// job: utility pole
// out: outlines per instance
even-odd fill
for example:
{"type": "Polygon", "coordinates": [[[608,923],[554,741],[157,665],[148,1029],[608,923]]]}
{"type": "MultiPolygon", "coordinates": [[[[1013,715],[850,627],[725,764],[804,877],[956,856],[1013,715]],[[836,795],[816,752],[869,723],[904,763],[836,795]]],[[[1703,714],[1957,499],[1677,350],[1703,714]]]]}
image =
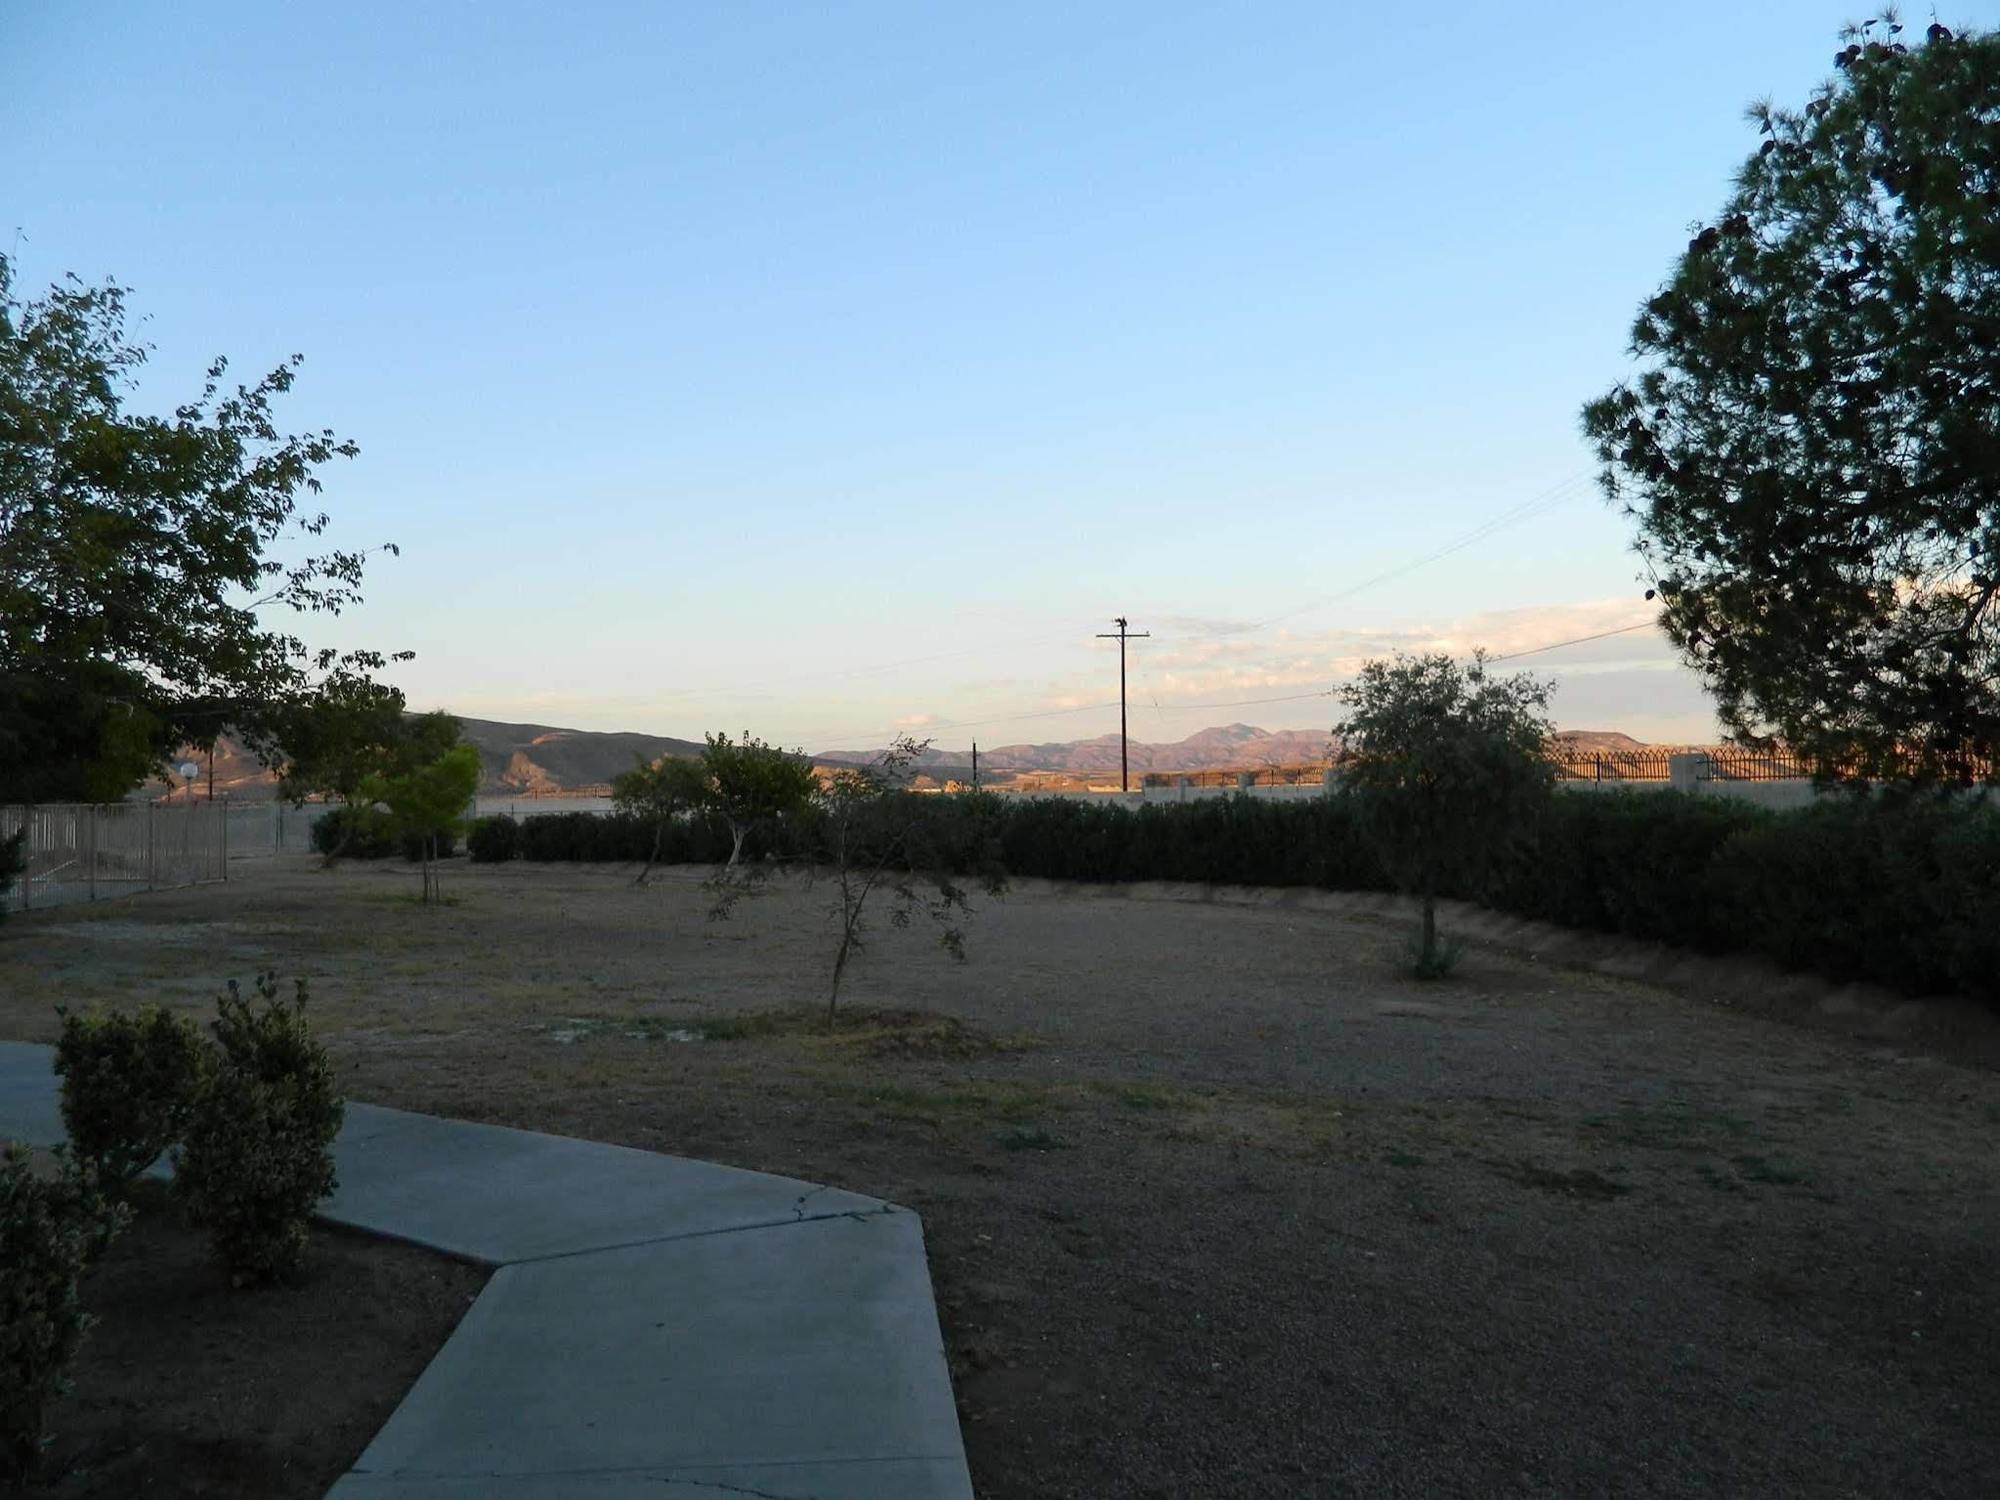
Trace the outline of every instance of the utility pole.
{"type": "Polygon", "coordinates": [[[1151,632],[1129,632],[1127,617],[1114,617],[1118,630],[1113,633],[1098,633],[1098,638],[1118,639],[1120,647],[1120,688],[1121,792],[1129,793],[1129,749],[1127,728],[1126,677],[1126,642],[1131,639],[1149,638],[1151,632]]]}
{"type": "Polygon", "coordinates": [[[976,741],[973,741],[971,752],[971,768],[972,790],[976,792],[979,790],[978,759],[978,749],[976,741]]]}

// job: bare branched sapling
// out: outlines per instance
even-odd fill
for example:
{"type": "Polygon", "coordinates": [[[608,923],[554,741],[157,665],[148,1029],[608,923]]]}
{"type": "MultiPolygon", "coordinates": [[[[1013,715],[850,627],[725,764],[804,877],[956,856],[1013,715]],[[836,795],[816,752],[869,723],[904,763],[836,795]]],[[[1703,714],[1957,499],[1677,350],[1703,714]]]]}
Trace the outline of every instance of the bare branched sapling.
{"type": "MultiPolygon", "coordinates": [[[[965,958],[962,919],[972,911],[965,888],[958,883],[916,796],[905,789],[919,758],[930,745],[905,736],[896,740],[869,766],[838,770],[818,794],[824,820],[827,860],[838,899],[839,934],[830,977],[827,1019],[834,1021],[842,981],[849,961],[867,945],[869,902],[881,892],[889,893],[891,926],[907,929],[919,913],[935,925],[940,945],[957,960],[965,958]]],[[[1003,887],[996,865],[987,860],[981,873],[982,884],[994,894],[1003,887]]]]}

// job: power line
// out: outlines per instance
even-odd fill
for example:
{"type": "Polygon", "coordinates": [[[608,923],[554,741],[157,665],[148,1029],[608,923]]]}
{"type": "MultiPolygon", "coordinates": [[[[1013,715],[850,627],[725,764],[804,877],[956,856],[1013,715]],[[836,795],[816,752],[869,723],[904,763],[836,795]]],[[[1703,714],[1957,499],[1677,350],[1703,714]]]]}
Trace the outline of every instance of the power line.
{"type": "Polygon", "coordinates": [[[1254,623],[1242,630],[1194,633],[1184,639],[1208,639],[1260,631],[1406,575],[1443,558],[1462,551],[1511,526],[1561,507],[1583,493],[1594,471],[1580,471],[1486,521],[1441,547],[1350,585],[1254,623]]]}
{"type": "Polygon", "coordinates": [[[1564,647],[1608,638],[1655,626],[1656,620],[1648,619],[1629,625],[1545,645],[1485,658],[1490,662],[1499,662],[1537,655],[1564,647]]]}
{"type": "MultiPolygon", "coordinates": [[[[1502,530],[1564,505],[1578,495],[1595,471],[1580,471],[1506,509],[1450,542],[1403,563],[1237,631],[1202,631],[1167,636],[1162,639],[1189,640],[1217,639],[1261,630],[1408,574],[1473,545],[1502,530]]],[[[801,681],[820,681],[864,676],[913,666],[988,654],[995,650],[1074,642],[1075,636],[1063,634],[994,642],[878,664],[790,674],[735,688],[740,693],[753,696],[765,690],[801,681]]],[[[715,691],[710,688],[688,688],[649,695],[655,703],[698,696],[715,691]]],[[[1003,722],[1005,717],[1031,717],[1018,715],[978,721],[982,723],[1003,722]]],[[[965,727],[970,721],[962,721],[945,727],[965,727]]]]}
{"type": "MultiPolygon", "coordinates": [[[[1408,561],[1236,631],[1206,631],[1166,637],[1177,640],[1216,639],[1261,630],[1403,576],[1474,545],[1500,531],[1557,508],[1573,499],[1593,476],[1593,470],[1575,473],[1492,517],[1452,541],[1408,561]]],[[[799,681],[849,678],[989,653],[1002,646],[1012,648],[1073,641],[1076,637],[1065,635],[992,643],[872,665],[794,674],[737,687],[736,692],[753,696],[765,689],[799,681]]],[[[1096,711],[1113,705],[1107,702],[1015,714],[1003,714],[970,721],[950,721],[923,726],[927,729],[956,729],[1096,711]]],[[[1178,708],[1254,706],[1269,702],[1295,701],[1324,694],[1303,694],[1216,704],[1171,705],[1178,708]]],[[[690,688],[649,695],[652,703],[695,697],[715,690],[707,688],[690,688]]],[[[873,738],[876,732],[852,735],[828,734],[816,736],[822,743],[873,738]]]]}
{"type": "Polygon", "coordinates": [[[1302,701],[1333,696],[1335,690],[1331,688],[1309,692],[1232,701],[1179,704],[1163,707],[1162,712],[1189,710],[1206,710],[1302,701]]]}
{"type": "MultiPolygon", "coordinates": [[[[1148,676],[1148,689],[1156,709],[1163,717],[1166,713],[1268,705],[1334,697],[1336,688],[1239,700],[1161,704],[1148,676]]],[[[927,731],[990,726],[994,724],[1066,716],[1122,706],[1121,702],[1108,700],[1053,709],[999,715],[970,721],[947,721],[923,726],[927,731]]],[[[1655,626],[1655,620],[1647,619],[1620,627],[1486,658],[1488,662],[1496,663],[1534,656],[1570,646],[1614,637],[1655,626]]],[[[819,736],[825,740],[874,738],[876,731],[857,734],[819,736]]]]}
{"type": "MultiPolygon", "coordinates": [[[[1254,706],[1305,701],[1333,697],[1338,689],[1329,688],[1300,693],[1267,696],[1248,699],[1166,704],[1159,703],[1156,690],[1152,694],[1155,708],[1161,714],[1254,706]]],[[[978,727],[999,723],[1064,716],[1101,710],[1118,705],[1107,699],[1103,702],[998,716],[974,721],[951,721],[922,726],[933,730],[978,727]]],[[[1485,658],[1494,663],[1534,656],[1566,647],[1614,637],[1655,626],[1655,620],[1647,619],[1621,627],[1485,658]]],[[[870,736],[862,734],[824,738],[862,739],[870,736]]]]}

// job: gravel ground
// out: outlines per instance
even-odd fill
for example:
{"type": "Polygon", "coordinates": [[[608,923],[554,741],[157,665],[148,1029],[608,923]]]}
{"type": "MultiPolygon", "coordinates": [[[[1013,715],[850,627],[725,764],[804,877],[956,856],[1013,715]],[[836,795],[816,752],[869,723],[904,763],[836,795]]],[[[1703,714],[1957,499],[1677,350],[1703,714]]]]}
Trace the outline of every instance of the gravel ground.
{"type": "Polygon", "coordinates": [[[356,1098],[636,1144],[820,1179],[921,1209],[975,1477],[981,1496],[1988,1494],[2000,1492],[2000,1239],[1993,1147],[2000,1124],[2000,1077],[1910,1048],[1804,1029],[1686,993],[1552,967],[1474,944],[1450,981],[1419,985],[1400,974],[1401,931],[1367,915],[1027,889],[980,907],[962,966],[884,922],[843,994],[852,1022],[831,1034],[774,1008],[820,1001],[832,948],[827,889],[778,884],[718,924],[686,871],[637,891],[612,867],[450,867],[444,910],[418,910],[404,869],[273,863],[251,881],[29,916],[0,927],[0,1032],[49,1039],[54,1002],[205,1002],[220,980],[268,966],[303,975],[356,1098]]]}
{"type": "Polygon", "coordinates": [[[72,1368],[73,1390],[53,1403],[48,1418],[53,1439],[24,1495],[43,1500],[185,1500],[221,1496],[316,1500],[347,1471],[467,1310],[487,1279],[487,1271],[404,1245],[323,1229],[314,1233],[303,1275],[295,1285],[235,1290],[215,1264],[206,1235],[187,1227],[161,1184],[142,1182],[132,1191],[136,1217],[82,1281],[82,1304],[96,1319],[72,1368]]]}

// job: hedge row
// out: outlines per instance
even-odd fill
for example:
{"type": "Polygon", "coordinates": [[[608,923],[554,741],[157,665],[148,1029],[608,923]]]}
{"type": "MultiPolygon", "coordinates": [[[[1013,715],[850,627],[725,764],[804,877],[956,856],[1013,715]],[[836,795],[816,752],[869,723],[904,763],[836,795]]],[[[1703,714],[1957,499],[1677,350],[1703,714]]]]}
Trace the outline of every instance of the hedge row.
{"type": "MultiPolygon", "coordinates": [[[[1560,794],[1498,876],[1478,888],[1446,893],[1521,916],[1717,952],[1753,952],[1838,980],[1865,979],[1913,993],[1961,992],[2000,1003],[2000,807],[1919,799],[1830,798],[1799,811],[1773,812],[1730,800],[1651,790],[1560,794]]],[[[1385,891],[1391,884],[1342,796],[1289,801],[1234,797],[1142,806],[989,796],[922,796],[913,810],[927,823],[927,844],[967,871],[996,848],[1009,875],[1095,883],[1145,880],[1385,891]]],[[[577,813],[475,823],[470,843],[475,859],[642,861],[653,847],[654,827],[636,818],[577,813]]],[[[728,830],[713,819],[693,818],[670,825],[661,854],[667,863],[720,863],[729,854],[728,830]]],[[[761,836],[751,853],[813,860],[822,852],[816,821],[806,816],[761,836]]]]}
{"type": "MultiPolygon", "coordinates": [[[[397,835],[389,815],[377,807],[339,807],[324,814],[312,823],[311,837],[314,849],[322,855],[364,859],[386,859],[397,855],[414,864],[424,857],[422,837],[414,834],[397,835]]],[[[455,854],[455,836],[442,831],[436,837],[435,856],[447,859],[455,854]]]]}

